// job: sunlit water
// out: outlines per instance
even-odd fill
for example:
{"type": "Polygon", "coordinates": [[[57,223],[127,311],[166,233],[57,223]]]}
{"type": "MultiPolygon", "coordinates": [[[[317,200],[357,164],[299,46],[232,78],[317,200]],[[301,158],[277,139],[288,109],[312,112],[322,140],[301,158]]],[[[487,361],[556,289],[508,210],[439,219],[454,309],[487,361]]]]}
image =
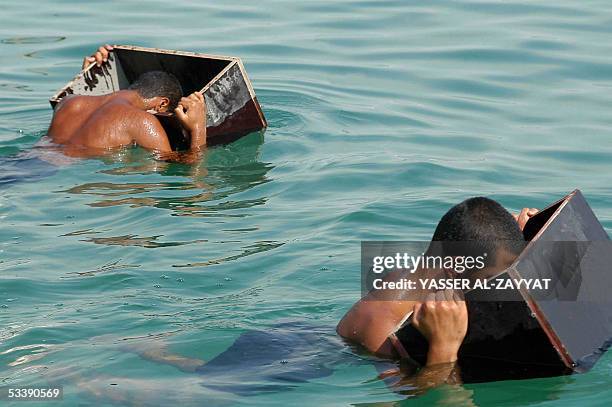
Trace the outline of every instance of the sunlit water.
{"type": "MultiPolygon", "coordinates": [[[[0,152],[5,183],[0,187],[0,373],[3,384],[37,384],[51,378],[65,385],[65,405],[112,403],[106,396],[128,390],[131,398],[150,396],[161,405],[182,400],[184,405],[376,405],[404,398],[386,388],[373,364],[354,355],[333,334],[335,323],[360,295],[359,250],[362,239],[426,240],[447,207],[473,195],[489,195],[513,210],[546,205],[579,186],[609,233],[612,226],[610,161],[612,157],[612,5],[608,2],[387,1],[227,2],[38,1],[3,0],[0,15],[0,152]],[[29,151],[45,131],[52,114],[47,99],[77,71],[83,56],[105,41],[241,56],[270,125],[265,134],[252,134],[232,144],[210,149],[198,167],[157,162],[145,151],[134,149],[97,160],[85,160],[54,168],[39,168],[13,158],[29,151]],[[315,326],[324,346],[305,361],[318,360],[326,374],[270,390],[268,375],[226,374],[217,378],[198,376],[143,360],[124,347],[166,344],[172,352],[211,361],[243,334],[257,328],[264,331],[288,321],[284,334],[292,334],[292,324],[315,326]],[[245,394],[236,382],[249,380],[257,385],[245,394]]],[[[433,403],[491,405],[609,405],[612,401],[612,360],[609,353],[587,374],[568,377],[471,385],[405,400],[406,405],[433,403]]]]}

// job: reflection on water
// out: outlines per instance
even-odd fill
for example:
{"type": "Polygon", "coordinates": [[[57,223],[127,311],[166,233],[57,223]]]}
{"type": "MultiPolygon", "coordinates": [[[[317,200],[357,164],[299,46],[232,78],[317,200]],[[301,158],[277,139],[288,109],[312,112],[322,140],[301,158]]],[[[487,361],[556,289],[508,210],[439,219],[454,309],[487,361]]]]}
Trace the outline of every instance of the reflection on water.
{"type": "MultiPolygon", "coordinates": [[[[417,400],[425,405],[449,406],[461,406],[472,407],[490,405],[504,405],[511,406],[516,405],[517,397],[515,393],[509,393],[505,390],[510,382],[504,381],[485,383],[477,385],[447,384],[434,388],[429,388],[427,382],[420,380],[413,372],[403,372],[398,376],[391,374],[383,373],[371,381],[373,382],[384,380],[389,389],[394,391],[401,400],[360,403],[355,403],[354,406],[363,407],[393,407],[412,406],[417,400]]],[[[538,405],[544,402],[560,399],[564,392],[577,381],[574,376],[561,376],[542,379],[543,383],[536,380],[520,380],[511,382],[521,394],[520,399],[520,405],[538,405]]]]}
{"type": "MultiPolygon", "coordinates": [[[[109,272],[124,269],[136,268],[141,267],[138,265],[122,264],[120,259],[115,261],[114,261],[104,265],[94,270],[87,271],[71,272],[66,273],[72,276],[86,277],[94,276],[97,274],[109,272]]],[[[69,278],[67,277],[61,277],[64,278],[69,278]]]]}
{"type": "MultiPolygon", "coordinates": [[[[205,152],[199,164],[189,165],[153,159],[140,149],[126,149],[109,156],[98,158],[107,165],[97,172],[109,180],[83,183],[56,192],[89,197],[83,204],[93,208],[123,209],[123,217],[130,217],[136,208],[141,215],[142,208],[153,208],[168,211],[170,216],[215,219],[215,223],[249,217],[253,213],[245,209],[266,205],[267,196],[250,196],[242,194],[255,187],[269,182],[268,172],[274,167],[259,160],[260,148],[263,142],[263,131],[245,137],[229,145],[214,147],[205,152]]],[[[80,229],[60,235],[64,237],[84,236],[81,241],[107,246],[139,247],[152,249],[202,244],[207,243],[206,247],[216,249],[205,255],[205,250],[193,249],[198,254],[190,256],[190,261],[179,261],[171,266],[178,268],[203,267],[224,263],[280,247],[284,243],[270,240],[260,240],[248,241],[249,232],[257,232],[260,228],[255,224],[248,227],[227,228],[240,233],[240,239],[234,239],[209,242],[210,232],[202,231],[196,239],[170,239],[165,235],[175,231],[172,227],[163,229],[161,233],[146,235],[131,233],[117,233],[109,235],[114,227],[80,229]]],[[[81,272],[86,276],[91,272],[81,272]]]]}
{"type": "Polygon", "coordinates": [[[57,42],[65,40],[67,38],[64,36],[30,36],[28,37],[17,37],[7,38],[0,40],[0,43],[5,44],[44,44],[57,42]]]}
{"type": "Polygon", "coordinates": [[[231,210],[242,209],[265,204],[267,200],[265,197],[250,199],[234,200],[230,199],[233,195],[269,181],[267,174],[273,167],[269,164],[259,161],[259,149],[263,141],[263,133],[253,133],[232,145],[220,148],[212,148],[205,152],[200,163],[192,166],[153,160],[137,163],[126,161],[123,166],[101,171],[102,173],[119,177],[156,174],[166,177],[183,177],[189,180],[162,182],[97,182],[80,184],[65,191],[71,194],[88,195],[100,197],[87,205],[94,207],[128,206],[133,208],[144,207],[152,207],[170,210],[173,216],[212,217],[241,217],[247,214],[226,213],[231,210]]]}
{"type": "Polygon", "coordinates": [[[84,240],[85,241],[99,244],[110,245],[133,246],[148,248],[171,247],[203,242],[207,241],[203,239],[184,242],[158,242],[157,239],[161,236],[140,237],[133,235],[126,235],[120,236],[98,238],[92,238],[84,240]]]}
{"type": "Polygon", "coordinates": [[[268,251],[274,249],[283,245],[284,243],[280,242],[268,241],[260,241],[246,247],[238,254],[217,259],[207,260],[208,261],[190,263],[173,265],[173,267],[181,268],[184,267],[199,267],[212,265],[216,264],[220,264],[229,261],[234,260],[251,255],[259,253],[268,251]]]}
{"type": "Polygon", "coordinates": [[[0,189],[4,189],[20,182],[27,182],[36,181],[53,175],[57,172],[57,168],[53,165],[36,157],[29,158],[17,156],[1,157],[0,166],[0,189]]]}

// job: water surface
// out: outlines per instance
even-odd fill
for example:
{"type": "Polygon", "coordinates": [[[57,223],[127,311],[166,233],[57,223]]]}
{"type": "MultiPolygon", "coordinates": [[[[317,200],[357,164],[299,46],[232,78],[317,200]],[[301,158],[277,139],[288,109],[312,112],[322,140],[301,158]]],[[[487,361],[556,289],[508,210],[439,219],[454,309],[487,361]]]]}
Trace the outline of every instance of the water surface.
{"type": "MultiPolygon", "coordinates": [[[[355,363],[351,351],[336,340],[332,328],[359,295],[360,240],[428,240],[437,221],[449,206],[475,194],[493,197],[512,210],[544,206],[579,186],[609,233],[612,228],[610,172],[612,107],[612,4],[604,1],[436,1],[284,1],[232,2],[38,1],[25,7],[22,1],[4,0],[0,17],[0,136],[1,174],[22,180],[0,186],[0,375],[5,384],[39,384],[41,376],[65,379],[65,405],[96,402],[77,382],[99,387],[140,388],[191,405],[206,401],[211,405],[375,405],[403,399],[376,379],[377,371],[372,363],[355,363]],[[52,114],[47,99],[77,72],[83,56],[104,42],[141,45],[240,56],[244,62],[270,126],[264,134],[252,134],[232,144],[210,149],[198,167],[157,162],[145,151],[134,149],[97,160],[83,160],[48,170],[15,162],[14,156],[29,151],[44,133],[52,114]],[[318,326],[331,346],[323,349],[331,374],[279,389],[246,395],[203,386],[197,376],[145,361],[121,348],[127,344],[165,343],[174,352],[210,361],[251,329],[267,330],[285,320],[318,326]]],[[[590,373],[568,377],[471,385],[449,392],[443,388],[403,402],[407,405],[452,402],[481,405],[609,405],[612,401],[612,359],[606,354],[590,373]]]]}

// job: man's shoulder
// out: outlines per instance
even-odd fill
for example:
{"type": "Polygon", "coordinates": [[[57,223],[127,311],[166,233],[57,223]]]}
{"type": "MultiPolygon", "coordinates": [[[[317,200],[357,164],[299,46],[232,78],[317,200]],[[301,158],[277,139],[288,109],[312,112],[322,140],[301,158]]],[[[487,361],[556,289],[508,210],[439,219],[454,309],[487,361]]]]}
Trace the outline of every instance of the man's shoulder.
{"type": "Polygon", "coordinates": [[[88,101],[92,96],[76,95],[68,95],[61,100],[55,110],[57,112],[61,110],[68,110],[77,109],[81,108],[84,104],[88,103],[88,101]]]}
{"type": "Polygon", "coordinates": [[[104,106],[104,105],[107,100],[106,95],[102,96],[82,95],[68,95],[61,101],[55,109],[55,113],[68,114],[68,115],[92,112],[104,106]]]}
{"type": "Polygon", "coordinates": [[[133,121],[144,121],[149,122],[157,120],[154,115],[146,111],[144,111],[135,107],[126,101],[118,98],[109,100],[99,106],[100,111],[109,114],[118,114],[129,117],[133,121]]]}
{"type": "Polygon", "coordinates": [[[163,127],[157,117],[153,114],[136,108],[132,106],[123,107],[123,111],[116,117],[123,117],[127,118],[126,122],[129,123],[130,130],[140,134],[149,134],[152,132],[159,133],[164,131],[163,127]]]}
{"type": "Polygon", "coordinates": [[[130,106],[129,109],[129,113],[134,122],[137,122],[149,126],[161,126],[161,124],[157,117],[153,114],[130,106]]]}

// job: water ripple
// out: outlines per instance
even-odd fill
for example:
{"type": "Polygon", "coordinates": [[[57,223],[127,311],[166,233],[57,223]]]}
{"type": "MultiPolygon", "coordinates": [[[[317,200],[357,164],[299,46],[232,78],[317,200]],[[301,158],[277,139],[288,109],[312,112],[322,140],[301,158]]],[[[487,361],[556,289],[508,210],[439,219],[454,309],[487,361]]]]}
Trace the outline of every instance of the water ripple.
{"type": "MultiPolygon", "coordinates": [[[[284,317],[308,321],[330,330],[359,294],[359,240],[364,239],[429,239],[440,216],[453,204],[473,195],[490,195],[512,210],[543,206],[580,186],[607,231],[612,231],[609,178],[612,78],[612,7],[608,2],[442,1],[433,3],[396,0],[327,0],[243,3],[185,1],[181,6],[162,0],[150,0],[146,7],[129,0],[121,2],[121,12],[110,18],[101,3],[36,1],[36,7],[23,7],[23,2],[3,1],[4,32],[0,35],[0,167],[4,183],[0,184],[0,315],[0,368],[3,383],[37,384],[42,373],[65,379],[65,403],[75,405],[93,402],[75,384],[84,382],[102,390],[112,383],[180,384],[189,406],[214,397],[198,381],[120,351],[125,342],[164,341],[177,353],[210,360],[225,350],[247,329],[271,327],[284,317]],[[163,162],[137,148],[58,166],[31,161],[41,149],[32,147],[46,131],[51,114],[47,99],[77,72],[83,56],[105,41],[241,56],[270,125],[267,130],[209,150],[199,166],[163,162]],[[100,372],[124,372],[130,378],[111,378],[100,372]]],[[[472,403],[482,405],[541,403],[575,405],[610,401],[611,355],[605,355],[592,372],[575,377],[470,385],[472,403]]],[[[336,373],[325,380],[297,384],[293,392],[259,394],[251,399],[262,405],[290,404],[298,394],[316,395],[316,405],[371,405],[400,398],[374,377],[372,368],[330,363],[336,373]]],[[[218,398],[228,406],[245,400],[225,393],[218,398]]],[[[425,397],[443,398],[446,393],[434,391],[425,397]]]]}

